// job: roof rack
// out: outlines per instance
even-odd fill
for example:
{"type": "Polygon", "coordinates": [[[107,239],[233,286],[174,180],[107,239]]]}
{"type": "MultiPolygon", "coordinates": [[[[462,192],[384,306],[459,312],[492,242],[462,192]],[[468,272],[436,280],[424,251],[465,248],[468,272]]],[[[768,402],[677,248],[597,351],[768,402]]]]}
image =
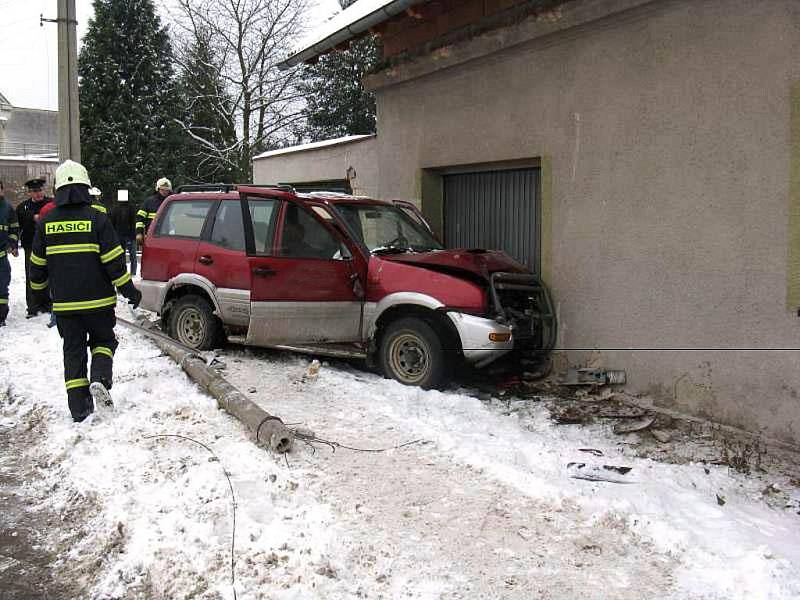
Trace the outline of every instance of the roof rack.
{"type": "Polygon", "coordinates": [[[236,184],[224,183],[210,183],[208,184],[191,184],[179,186],[176,190],[176,193],[191,192],[220,192],[227,193],[236,189],[236,184]]]}
{"type": "Polygon", "coordinates": [[[234,191],[240,186],[262,187],[266,188],[275,189],[292,193],[296,193],[296,191],[291,185],[281,184],[262,184],[240,183],[207,183],[202,184],[189,184],[180,186],[176,189],[176,193],[191,192],[217,192],[228,193],[234,191]]]}
{"type": "Polygon", "coordinates": [[[295,188],[291,185],[287,184],[257,184],[241,184],[246,185],[254,187],[266,187],[280,190],[296,194],[297,192],[295,188]]]}

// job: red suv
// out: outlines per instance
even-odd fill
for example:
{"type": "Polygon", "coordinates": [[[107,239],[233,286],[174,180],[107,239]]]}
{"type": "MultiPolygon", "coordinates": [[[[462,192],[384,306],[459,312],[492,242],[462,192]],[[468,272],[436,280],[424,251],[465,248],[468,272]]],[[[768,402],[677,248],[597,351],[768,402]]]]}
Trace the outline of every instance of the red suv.
{"type": "Polygon", "coordinates": [[[461,359],[481,368],[514,349],[541,356],[554,347],[555,319],[548,291],[528,269],[501,252],[473,249],[444,249],[414,205],[325,192],[299,193],[286,186],[208,186],[185,186],[164,201],[145,238],[139,287],[143,295],[142,306],[161,315],[162,325],[173,337],[191,348],[208,349],[225,340],[241,343],[338,357],[361,357],[404,384],[434,387],[445,381],[450,368],[461,359]]]}

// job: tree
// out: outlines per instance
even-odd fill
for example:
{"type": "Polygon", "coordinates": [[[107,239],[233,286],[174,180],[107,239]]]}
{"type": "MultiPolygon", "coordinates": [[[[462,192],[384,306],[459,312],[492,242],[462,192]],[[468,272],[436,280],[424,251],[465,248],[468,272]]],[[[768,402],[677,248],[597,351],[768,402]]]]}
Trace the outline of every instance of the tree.
{"type": "Polygon", "coordinates": [[[167,31],[162,25],[151,0],[94,0],[94,17],[89,23],[79,58],[79,85],[83,160],[94,183],[109,195],[112,190],[125,187],[140,198],[153,190],[152,186],[158,177],[169,176],[174,180],[180,178],[181,156],[184,137],[174,121],[179,107],[171,93],[175,82],[171,49],[167,31]]]}
{"type": "MultiPolygon", "coordinates": [[[[217,113],[215,122],[234,125],[233,129],[227,129],[224,136],[213,136],[211,130],[198,127],[187,119],[180,120],[181,126],[192,138],[206,160],[224,165],[238,181],[250,181],[252,171],[252,158],[257,152],[282,145],[290,137],[293,124],[302,118],[302,108],[296,86],[298,70],[279,71],[277,65],[285,56],[299,30],[306,0],[176,0],[180,11],[179,26],[189,48],[201,39],[214,58],[210,67],[222,85],[215,93],[225,92],[215,101],[207,98],[206,108],[217,113]]],[[[184,72],[190,73],[191,56],[183,54],[180,58],[184,72]]]]}
{"type": "Polygon", "coordinates": [[[186,176],[195,182],[234,181],[238,174],[238,167],[225,160],[220,160],[218,149],[222,150],[235,148],[237,141],[235,117],[232,100],[221,76],[224,64],[214,55],[209,34],[199,29],[197,38],[191,41],[182,52],[182,65],[178,83],[178,96],[183,103],[183,110],[178,122],[185,134],[189,136],[185,161],[186,176]]]}
{"type": "Polygon", "coordinates": [[[316,64],[305,67],[305,77],[301,89],[306,97],[306,106],[303,113],[306,118],[306,136],[314,141],[356,134],[367,134],[376,132],[376,111],[374,94],[365,90],[362,83],[363,76],[375,66],[380,56],[380,47],[376,36],[368,36],[351,42],[346,50],[330,53],[319,58],[316,64]]]}

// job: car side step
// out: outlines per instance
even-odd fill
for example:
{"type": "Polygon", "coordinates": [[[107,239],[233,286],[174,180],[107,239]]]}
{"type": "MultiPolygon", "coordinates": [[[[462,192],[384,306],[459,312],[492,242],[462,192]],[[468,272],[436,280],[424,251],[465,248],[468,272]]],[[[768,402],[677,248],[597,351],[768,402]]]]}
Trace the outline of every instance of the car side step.
{"type": "MultiPolygon", "coordinates": [[[[300,345],[266,345],[263,347],[285,351],[328,357],[332,358],[365,359],[367,356],[366,352],[348,344],[331,344],[309,345],[304,344],[300,345]]],[[[232,343],[241,344],[245,344],[246,340],[246,336],[228,336],[228,341],[232,343]]]]}

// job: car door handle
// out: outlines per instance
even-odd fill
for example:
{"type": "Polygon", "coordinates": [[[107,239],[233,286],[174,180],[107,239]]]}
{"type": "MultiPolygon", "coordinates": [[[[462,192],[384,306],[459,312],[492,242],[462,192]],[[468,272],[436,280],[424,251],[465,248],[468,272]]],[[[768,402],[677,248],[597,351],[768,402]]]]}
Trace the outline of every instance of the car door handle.
{"type": "Polygon", "coordinates": [[[263,277],[276,275],[275,271],[269,268],[263,267],[256,267],[251,270],[254,275],[263,277]]]}
{"type": "Polygon", "coordinates": [[[199,262],[204,265],[209,265],[213,263],[214,262],[212,257],[207,255],[203,255],[198,258],[199,262]]]}

